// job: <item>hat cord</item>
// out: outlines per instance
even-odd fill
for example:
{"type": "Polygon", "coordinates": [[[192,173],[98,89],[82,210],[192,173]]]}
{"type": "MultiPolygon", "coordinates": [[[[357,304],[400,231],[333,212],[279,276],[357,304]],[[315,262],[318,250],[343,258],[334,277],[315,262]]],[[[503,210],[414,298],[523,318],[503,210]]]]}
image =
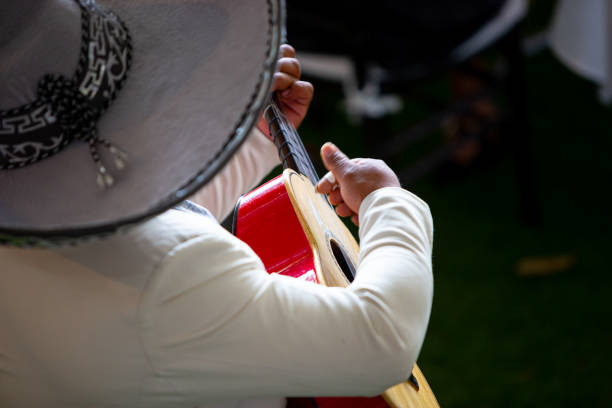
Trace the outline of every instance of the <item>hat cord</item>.
{"type": "Polygon", "coordinates": [[[89,99],[80,92],[75,80],[61,75],[47,74],[38,82],[38,97],[49,105],[61,128],[70,139],[76,139],[88,142],[91,156],[97,168],[97,183],[102,188],[109,187],[114,184],[114,179],[103,164],[100,157],[97,146],[99,144],[106,148],[113,157],[115,166],[118,170],[122,170],[125,166],[127,154],[109,141],[98,136],[97,123],[102,114],[103,110],[89,102],[89,99]]]}

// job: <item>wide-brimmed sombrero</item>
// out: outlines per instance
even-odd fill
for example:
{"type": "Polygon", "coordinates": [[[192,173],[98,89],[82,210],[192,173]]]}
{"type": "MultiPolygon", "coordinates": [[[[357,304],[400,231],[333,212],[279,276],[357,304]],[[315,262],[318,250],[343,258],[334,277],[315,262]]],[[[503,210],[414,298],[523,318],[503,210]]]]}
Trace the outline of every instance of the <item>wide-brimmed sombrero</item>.
{"type": "Polygon", "coordinates": [[[280,42],[281,5],[278,0],[48,0],[44,2],[28,0],[2,0],[0,11],[0,242],[19,245],[48,242],[107,233],[149,218],[183,200],[200,188],[219,171],[243,141],[259,116],[270,86],[280,42]]]}

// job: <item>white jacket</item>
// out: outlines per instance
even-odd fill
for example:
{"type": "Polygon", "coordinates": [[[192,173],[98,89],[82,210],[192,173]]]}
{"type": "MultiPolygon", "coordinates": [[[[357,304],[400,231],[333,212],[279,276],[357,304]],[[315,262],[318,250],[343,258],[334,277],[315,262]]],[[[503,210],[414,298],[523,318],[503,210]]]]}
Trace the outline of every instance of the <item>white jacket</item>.
{"type": "MultiPolygon", "coordinates": [[[[13,408],[81,408],[108,407],[281,406],[281,396],[371,395],[407,378],[419,352],[425,333],[432,301],[431,251],[432,247],[432,220],[426,203],[400,188],[385,188],[368,195],[360,207],[361,256],[356,279],[349,288],[327,288],[304,281],[267,274],[260,260],[248,246],[224,230],[212,218],[174,209],[113,237],[58,250],[0,248],[0,407],[13,408]]],[[[253,135],[219,177],[194,198],[220,218],[229,212],[238,196],[276,162],[274,148],[261,134],[253,135]]]]}

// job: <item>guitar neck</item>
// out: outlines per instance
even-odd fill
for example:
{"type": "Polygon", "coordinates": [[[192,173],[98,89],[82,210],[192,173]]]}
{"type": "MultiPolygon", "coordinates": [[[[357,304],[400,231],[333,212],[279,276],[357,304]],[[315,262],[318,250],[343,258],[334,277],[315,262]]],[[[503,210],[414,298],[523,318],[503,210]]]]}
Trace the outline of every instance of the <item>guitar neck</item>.
{"type": "Polygon", "coordinates": [[[264,114],[279,155],[282,164],[284,168],[289,168],[305,176],[315,185],[319,179],[315,168],[307,153],[305,148],[296,130],[288,120],[280,108],[275,95],[266,109],[264,114]]]}

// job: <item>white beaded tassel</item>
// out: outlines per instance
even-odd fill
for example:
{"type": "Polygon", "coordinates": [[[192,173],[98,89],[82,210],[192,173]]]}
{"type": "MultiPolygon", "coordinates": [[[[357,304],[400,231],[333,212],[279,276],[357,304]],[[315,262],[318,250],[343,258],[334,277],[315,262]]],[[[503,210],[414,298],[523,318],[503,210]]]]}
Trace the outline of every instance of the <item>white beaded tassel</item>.
{"type": "Polygon", "coordinates": [[[111,176],[103,165],[99,165],[97,170],[98,172],[97,179],[97,183],[99,187],[103,189],[106,188],[111,187],[114,183],[114,178],[111,176]]]}
{"type": "Polygon", "coordinates": [[[96,132],[89,138],[89,149],[93,160],[97,168],[97,183],[99,187],[103,189],[113,186],[115,180],[106,167],[102,163],[97,148],[97,144],[99,143],[106,148],[113,157],[114,164],[117,170],[123,170],[126,166],[128,157],[127,153],[105,139],[100,139],[96,137],[96,132]]]}
{"type": "Polygon", "coordinates": [[[110,143],[111,142],[104,141],[104,145],[113,156],[113,159],[115,166],[118,170],[122,170],[126,167],[128,157],[127,153],[116,146],[110,143]]]}

